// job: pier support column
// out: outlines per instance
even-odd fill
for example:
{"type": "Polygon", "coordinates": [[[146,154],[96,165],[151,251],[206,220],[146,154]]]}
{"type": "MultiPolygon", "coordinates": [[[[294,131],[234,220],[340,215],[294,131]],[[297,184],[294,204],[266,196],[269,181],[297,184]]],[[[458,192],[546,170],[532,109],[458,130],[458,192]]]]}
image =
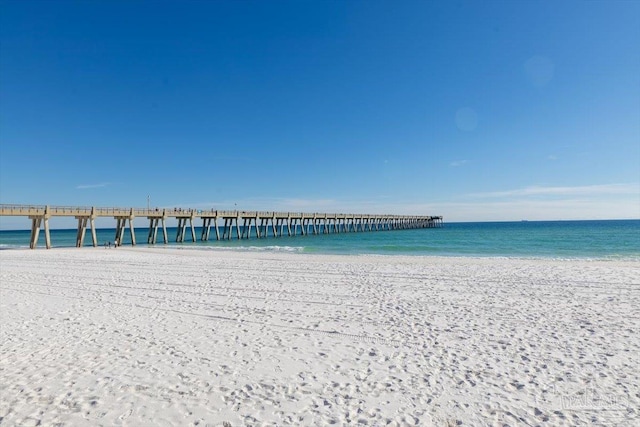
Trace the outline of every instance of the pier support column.
{"type": "Polygon", "coordinates": [[[115,246],[121,246],[123,242],[124,234],[125,229],[127,220],[129,221],[129,225],[131,237],[131,244],[136,246],[136,240],[134,227],[133,223],[134,217],[133,207],[128,216],[118,216],[114,217],[116,220],[116,234],[114,240],[115,246]]]}
{"type": "Polygon", "coordinates": [[[94,247],[97,247],[98,245],[97,235],[95,225],[95,217],[93,216],[91,217],[90,218],[90,224],[92,239],[92,243],[94,247]]]}
{"type": "Polygon", "coordinates": [[[156,218],[149,218],[149,229],[148,233],[147,244],[153,244],[155,243],[153,239],[154,235],[154,228],[157,232],[156,218]]]}
{"type": "Polygon", "coordinates": [[[88,221],[88,217],[75,217],[78,221],[78,225],[76,239],[76,247],[80,248],[81,247],[83,246],[87,223],[88,221]]]}
{"type": "Polygon", "coordinates": [[[248,228],[248,218],[242,217],[238,217],[238,223],[242,218],[242,230],[239,238],[243,239],[247,239],[247,235],[246,235],[248,228]]]}
{"type": "Polygon", "coordinates": [[[163,217],[161,218],[163,234],[163,238],[164,244],[168,244],[168,238],[166,224],[166,214],[163,210],[163,217]]]}
{"type": "Polygon", "coordinates": [[[115,247],[119,246],[119,241],[121,244],[121,231],[123,227],[122,224],[124,220],[125,219],[119,218],[121,217],[116,217],[116,227],[114,239],[114,247],[115,247]]]}
{"type": "Polygon", "coordinates": [[[256,237],[258,240],[260,238],[259,219],[259,218],[256,214],[256,216],[249,219],[249,231],[248,235],[250,239],[251,235],[251,230],[252,226],[255,227],[255,231],[256,237]]]}
{"type": "Polygon", "coordinates": [[[214,219],[214,225],[216,236],[216,240],[218,241],[220,240],[220,236],[218,224],[218,219],[219,217],[217,211],[214,219]]]}
{"type": "Polygon", "coordinates": [[[183,243],[185,239],[187,223],[188,220],[192,239],[192,242],[196,242],[196,238],[195,229],[193,222],[194,215],[192,213],[191,216],[186,217],[186,216],[181,217],[177,217],[178,223],[176,238],[176,243],[183,243]]]}
{"type": "Polygon", "coordinates": [[[194,217],[194,214],[192,214],[190,218],[189,216],[189,221],[192,239],[192,242],[196,242],[196,236],[195,229],[193,221],[194,217]]]}
{"type": "Polygon", "coordinates": [[[263,231],[266,230],[266,226],[265,225],[263,229],[264,219],[265,218],[260,217],[258,218],[256,218],[256,228],[257,238],[259,239],[263,237],[263,231]]]}
{"type": "Polygon", "coordinates": [[[202,241],[206,241],[207,239],[207,235],[208,227],[207,229],[208,218],[204,218],[203,216],[202,221],[203,221],[201,229],[201,235],[200,240],[202,241]]]}
{"type": "Polygon", "coordinates": [[[124,233],[126,225],[126,218],[123,218],[121,221],[120,234],[119,232],[118,241],[118,246],[121,246],[124,238],[124,233]]]}
{"type": "Polygon", "coordinates": [[[114,238],[114,246],[117,247],[118,245],[118,240],[120,235],[121,219],[116,217],[116,228],[114,238]]]}
{"type": "Polygon", "coordinates": [[[158,228],[160,224],[160,221],[162,221],[163,235],[165,244],[168,243],[166,228],[165,221],[165,217],[149,217],[150,223],[149,227],[148,240],[147,239],[148,244],[157,244],[157,238],[158,228]]]}
{"type": "Polygon", "coordinates": [[[262,218],[256,216],[256,237],[258,240],[261,236],[262,238],[262,218]]]}
{"type": "Polygon", "coordinates": [[[44,220],[45,240],[45,246],[47,249],[51,249],[52,245],[51,244],[50,232],[49,223],[49,217],[45,215],[44,220]]]}
{"type": "Polygon", "coordinates": [[[202,217],[203,223],[201,233],[201,241],[207,241],[209,237],[210,229],[211,218],[206,217],[202,217]]]}
{"type": "MultiPolygon", "coordinates": [[[[157,243],[157,239],[158,229],[160,221],[160,218],[156,218],[155,220],[154,229],[152,240],[153,240],[153,244],[155,244],[157,243]]],[[[163,227],[164,229],[164,225],[163,223],[163,227]]],[[[166,241],[163,243],[167,243],[166,241]]]]}
{"type": "Polygon", "coordinates": [[[232,239],[233,227],[234,219],[235,218],[231,217],[229,218],[228,219],[228,230],[227,239],[230,240],[232,239]]]}
{"type": "Polygon", "coordinates": [[[177,220],[178,220],[178,224],[176,238],[176,243],[180,243],[184,242],[184,237],[186,230],[186,222],[187,218],[185,217],[178,217],[177,220]]]}
{"type": "Polygon", "coordinates": [[[40,231],[40,227],[42,222],[42,217],[30,217],[32,220],[31,236],[30,241],[30,249],[34,249],[37,247],[37,243],[40,231]]]}
{"type": "Polygon", "coordinates": [[[30,240],[30,249],[36,249],[42,223],[44,222],[45,242],[45,247],[50,250],[51,244],[49,224],[50,213],[48,204],[45,208],[44,215],[32,216],[28,216],[32,221],[31,233],[30,240]]]}
{"type": "Polygon", "coordinates": [[[255,217],[250,217],[246,218],[247,222],[246,235],[247,237],[245,238],[249,239],[251,238],[251,234],[254,223],[256,221],[255,217]]]}
{"type": "Polygon", "coordinates": [[[233,229],[233,217],[225,217],[224,220],[223,232],[222,239],[225,240],[231,240],[233,229]]]}
{"type": "Polygon", "coordinates": [[[131,237],[131,242],[132,246],[135,246],[136,244],[136,240],[134,227],[133,220],[133,216],[129,218],[129,226],[131,237]]]}

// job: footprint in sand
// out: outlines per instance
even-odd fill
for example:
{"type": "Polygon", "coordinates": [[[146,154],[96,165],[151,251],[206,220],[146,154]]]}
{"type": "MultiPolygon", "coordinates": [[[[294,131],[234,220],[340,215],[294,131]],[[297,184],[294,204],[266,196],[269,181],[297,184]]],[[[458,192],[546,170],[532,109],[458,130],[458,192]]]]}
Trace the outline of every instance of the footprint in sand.
{"type": "Polygon", "coordinates": [[[132,409],[129,409],[118,417],[118,419],[122,420],[126,420],[128,418],[132,415],[133,411],[132,409]]]}

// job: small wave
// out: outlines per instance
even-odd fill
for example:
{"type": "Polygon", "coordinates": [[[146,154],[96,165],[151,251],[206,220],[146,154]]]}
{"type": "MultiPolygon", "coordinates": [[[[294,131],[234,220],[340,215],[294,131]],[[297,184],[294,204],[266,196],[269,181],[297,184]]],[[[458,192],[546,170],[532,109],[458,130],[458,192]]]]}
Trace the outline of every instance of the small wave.
{"type": "Polygon", "coordinates": [[[0,250],[22,249],[28,249],[31,247],[28,245],[8,244],[0,244],[0,250]]]}
{"type": "Polygon", "coordinates": [[[270,246],[232,246],[224,247],[218,246],[190,247],[189,249],[199,250],[222,251],[240,251],[263,252],[277,252],[298,253],[303,252],[305,248],[301,246],[283,246],[274,245],[270,246]]]}

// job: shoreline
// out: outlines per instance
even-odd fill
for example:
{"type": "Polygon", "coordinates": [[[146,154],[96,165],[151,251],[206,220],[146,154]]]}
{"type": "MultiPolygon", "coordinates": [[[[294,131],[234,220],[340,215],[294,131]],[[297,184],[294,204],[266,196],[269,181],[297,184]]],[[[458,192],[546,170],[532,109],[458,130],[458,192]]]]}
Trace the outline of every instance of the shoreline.
{"type": "Polygon", "coordinates": [[[0,294],[0,379],[5,388],[0,395],[0,418],[10,424],[147,424],[316,425],[358,423],[365,425],[445,425],[459,422],[472,425],[527,423],[533,425],[631,425],[639,419],[637,390],[640,384],[640,338],[640,264],[634,262],[534,260],[459,257],[362,255],[351,256],[276,252],[220,251],[213,257],[209,251],[168,248],[119,247],[111,250],[100,248],[0,251],[0,294]]]}
{"type": "Polygon", "coordinates": [[[436,254],[414,253],[352,253],[312,251],[305,251],[303,246],[274,245],[262,246],[183,246],[173,244],[165,245],[153,245],[139,244],[134,246],[126,244],[117,248],[112,248],[86,246],[79,248],[72,246],[53,246],[50,250],[43,247],[31,249],[27,246],[17,247],[4,247],[0,244],[0,251],[52,251],[57,252],[70,250],[75,251],[114,250],[133,251],[153,253],[160,253],[164,251],[179,251],[200,253],[221,254],[225,253],[274,254],[280,253],[294,255],[341,257],[349,258],[358,257],[381,257],[418,259],[422,258],[437,259],[458,259],[462,260],[471,259],[535,261],[566,262],[606,262],[637,263],[640,259],[640,255],[609,255],[600,257],[588,256],[563,257],[557,256],[533,255],[520,255],[474,254],[436,254]]]}

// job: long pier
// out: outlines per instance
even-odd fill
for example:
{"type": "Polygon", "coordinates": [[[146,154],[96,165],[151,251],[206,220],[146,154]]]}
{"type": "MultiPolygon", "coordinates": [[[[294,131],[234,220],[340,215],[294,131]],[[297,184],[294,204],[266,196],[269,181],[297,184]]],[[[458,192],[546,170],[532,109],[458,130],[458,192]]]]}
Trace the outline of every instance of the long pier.
{"type": "Polygon", "coordinates": [[[91,232],[93,247],[98,245],[94,220],[99,217],[113,217],[116,221],[114,244],[118,246],[123,243],[124,233],[128,223],[132,245],[136,245],[136,237],[134,227],[134,219],[138,217],[146,218],[150,223],[147,238],[147,244],[157,244],[158,228],[162,227],[162,241],[168,243],[166,220],[174,217],[178,222],[175,242],[184,242],[189,227],[191,241],[196,242],[195,220],[202,219],[200,241],[208,241],[213,227],[216,240],[228,240],[233,238],[233,230],[237,239],[262,238],[270,234],[275,237],[286,235],[291,236],[302,235],[428,228],[441,227],[443,223],[443,216],[346,214],[334,213],[307,213],[227,210],[204,210],[176,208],[170,209],[116,208],[18,205],[0,204],[0,216],[25,216],[32,220],[30,244],[30,248],[36,248],[41,228],[44,228],[46,249],[51,248],[50,227],[49,220],[53,217],[73,217],[78,221],[76,247],[83,247],[85,236],[88,226],[91,232]]]}

